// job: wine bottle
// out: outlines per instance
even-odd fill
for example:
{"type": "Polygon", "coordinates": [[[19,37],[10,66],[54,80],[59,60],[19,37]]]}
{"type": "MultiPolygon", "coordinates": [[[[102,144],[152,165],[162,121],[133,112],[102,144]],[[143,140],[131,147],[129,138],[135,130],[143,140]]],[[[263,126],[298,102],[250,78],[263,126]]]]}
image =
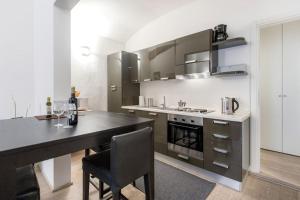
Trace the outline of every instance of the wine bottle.
{"type": "Polygon", "coordinates": [[[51,97],[47,97],[46,108],[46,117],[49,118],[52,116],[52,108],[51,97]]]}
{"type": "Polygon", "coordinates": [[[71,97],[69,99],[69,103],[74,104],[75,104],[76,109],[73,111],[69,119],[69,124],[72,125],[76,125],[78,122],[78,101],[75,95],[75,87],[72,87],[71,90],[71,97]]]}

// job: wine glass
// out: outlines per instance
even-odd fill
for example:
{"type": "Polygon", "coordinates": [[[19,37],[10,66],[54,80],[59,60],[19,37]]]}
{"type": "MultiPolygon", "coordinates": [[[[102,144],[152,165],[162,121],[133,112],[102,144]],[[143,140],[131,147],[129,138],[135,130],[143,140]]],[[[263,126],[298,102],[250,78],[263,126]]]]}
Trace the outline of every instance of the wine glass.
{"type": "Polygon", "coordinates": [[[74,112],[75,109],[76,111],[76,106],[75,104],[66,102],[65,105],[65,114],[67,118],[67,125],[66,125],[62,128],[70,128],[74,127],[70,125],[69,120],[72,116],[72,115],[74,112]]]}
{"type": "Polygon", "coordinates": [[[63,125],[64,124],[60,124],[60,118],[64,113],[64,102],[62,101],[54,101],[53,109],[53,113],[57,116],[57,124],[53,125],[57,127],[62,127],[63,125]]]}

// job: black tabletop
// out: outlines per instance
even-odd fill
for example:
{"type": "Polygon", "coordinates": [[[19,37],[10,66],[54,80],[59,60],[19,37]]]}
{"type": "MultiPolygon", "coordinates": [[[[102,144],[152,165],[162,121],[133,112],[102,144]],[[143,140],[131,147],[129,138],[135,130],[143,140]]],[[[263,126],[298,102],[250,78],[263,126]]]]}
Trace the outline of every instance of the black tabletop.
{"type": "MultiPolygon", "coordinates": [[[[68,140],[84,136],[96,134],[116,129],[123,127],[137,125],[151,122],[151,119],[141,118],[120,113],[98,112],[86,112],[84,116],[79,116],[79,120],[77,125],[70,129],[58,128],[53,125],[58,122],[55,120],[38,120],[35,118],[28,118],[4,120],[0,120],[0,155],[6,153],[20,151],[26,147],[44,144],[54,142],[68,140]]],[[[67,124],[66,119],[61,119],[61,123],[67,124]]]]}

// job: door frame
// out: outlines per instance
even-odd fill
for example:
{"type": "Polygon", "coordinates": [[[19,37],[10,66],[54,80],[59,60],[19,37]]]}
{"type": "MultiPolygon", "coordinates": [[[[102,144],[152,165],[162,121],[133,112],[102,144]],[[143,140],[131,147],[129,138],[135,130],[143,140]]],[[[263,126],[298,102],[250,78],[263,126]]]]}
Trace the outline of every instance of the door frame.
{"type": "Polygon", "coordinates": [[[251,111],[251,151],[251,163],[250,170],[255,173],[260,173],[260,161],[261,157],[260,152],[261,142],[260,144],[261,134],[261,124],[260,126],[261,118],[261,112],[260,114],[261,106],[261,100],[260,94],[261,90],[260,81],[261,76],[259,59],[260,57],[260,33],[261,29],[267,27],[284,23],[293,21],[300,20],[300,12],[291,14],[291,13],[280,15],[265,19],[257,21],[253,23],[251,37],[253,41],[251,51],[251,64],[252,66],[250,72],[251,88],[250,93],[251,93],[250,97],[251,111]]]}

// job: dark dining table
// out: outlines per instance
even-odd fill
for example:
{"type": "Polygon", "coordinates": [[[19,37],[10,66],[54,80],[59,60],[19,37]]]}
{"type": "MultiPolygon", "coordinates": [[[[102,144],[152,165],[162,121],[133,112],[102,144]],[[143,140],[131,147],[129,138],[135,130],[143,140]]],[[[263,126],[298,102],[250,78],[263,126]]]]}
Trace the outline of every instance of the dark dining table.
{"type": "MultiPolygon", "coordinates": [[[[100,112],[86,112],[83,116],[79,116],[79,120],[77,125],[70,129],[58,128],[54,126],[57,120],[38,120],[34,117],[30,118],[25,118],[4,120],[0,120],[0,200],[11,200],[16,199],[16,168],[46,160],[52,158],[72,153],[78,151],[95,147],[110,142],[112,136],[129,132],[146,127],[153,127],[154,121],[150,119],[142,118],[120,113],[100,112]]],[[[152,157],[150,179],[150,199],[154,200],[154,138],[152,135],[152,157]]],[[[61,121],[66,123],[66,118],[61,121]]]]}

